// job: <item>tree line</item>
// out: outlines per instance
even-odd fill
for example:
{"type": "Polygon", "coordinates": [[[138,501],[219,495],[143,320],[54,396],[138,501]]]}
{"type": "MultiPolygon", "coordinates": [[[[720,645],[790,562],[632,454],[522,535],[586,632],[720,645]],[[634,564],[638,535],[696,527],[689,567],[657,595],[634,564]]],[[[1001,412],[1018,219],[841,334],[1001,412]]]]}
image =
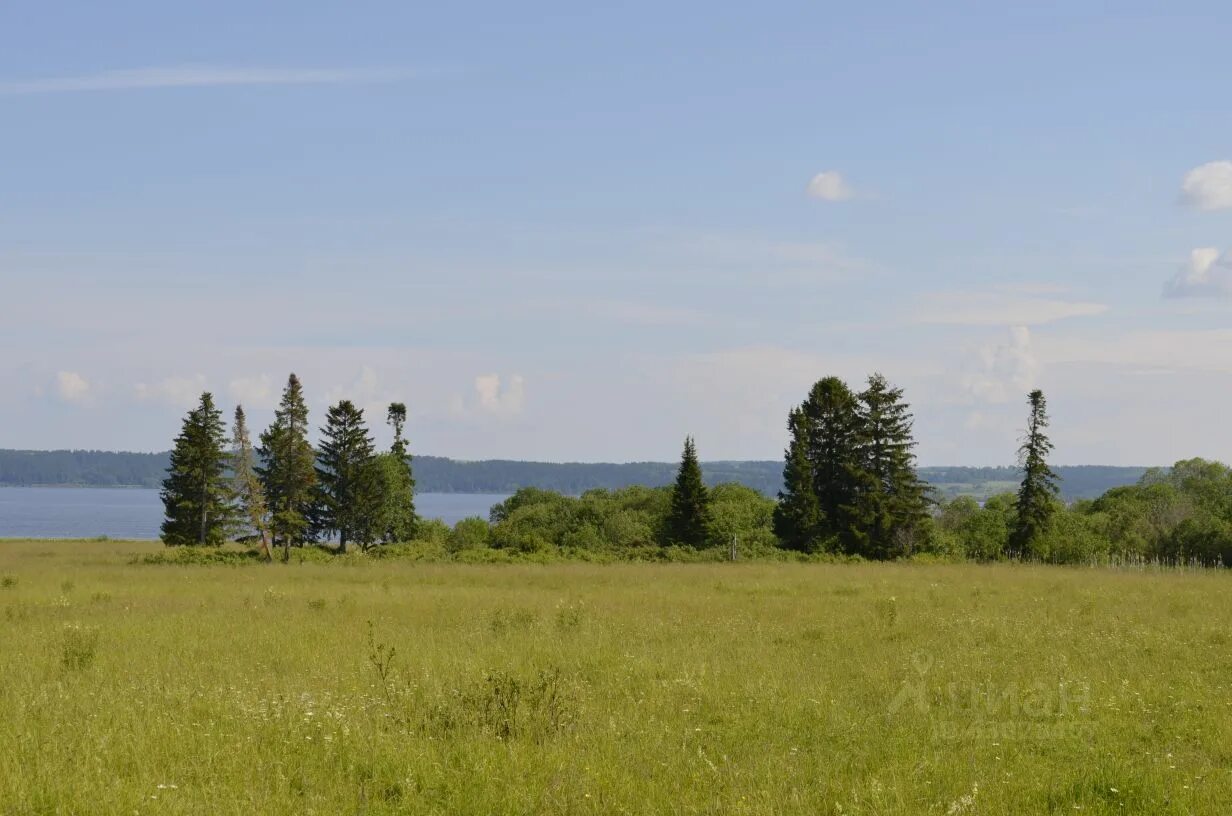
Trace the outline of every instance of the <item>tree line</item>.
{"type": "Polygon", "coordinates": [[[252,445],[243,406],[236,406],[230,437],[211,393],[203,393],[197,406],[189,411],[174,442],[161,493],[165,516],[160,532],[167,545],[219,545],[230,538],[249,537],[258,542],[265,558],[272,559],[275,550],[287,562],[291,548],[335,537],[341,554],[353,543],[361,547],[414,539],[417,521],[414,504],[415,481],[404,431],[407,414],[404,403],[390,403],[385,417],[394,434],[389,451],[377,452],[362,410],[346,399],[328,408],[318,447],[309,443],[309,416],[300,379],[291,373],[270,426],[259,435],[259,445],[252,445]]]}
{"type": "Polygon", "coordinates": [[[791,439],[783,457],[783,485],[776,502],[740,485],[706,485],[694,438],[687,436],[673,486],[588,491],[577,499],[534,488],[521,489],[484,519],[467,519],[452,530],[415,517],[415,482],[405,435],[406,407],[393,402],[385,415],[394,437],[389,451],[377,452],[361,409],[344,399],[328,409],[317,447],[309,441],[309,416],[300,380],[291,374],[271,424],[252,445],[242,406],[237,406],[230,436],[209,392],[190,410],[176,439],[162,493],[165,510],[162,538],[168,545],[219,544],[231,537],[250,537],[268,560],[277,550],[288,561],[291,548],[325,540],[336,541],[335,552],[430,539],[456,550],[484,547],[530,553],[552,550],[581,552],[721,549],[884,560],[926,554],[975,558],[1042,558],[1051,553],[1057,515],[1068,511],[1059,498],[1058,478],[1046,460],[1051,450],[1045,397],[1038,389],[1029,395],[1026,433],[1019,453],[1022,481],[1007,513],[1004,499],[988,503],[1002,512],[1005,534],[993,542],[969,535],[986,513],[984,507],[940,502],[917,472],[912,414],[901,389],[874,373],[858,393],[836,376],[820,379],[786,418],[791,439]]]}

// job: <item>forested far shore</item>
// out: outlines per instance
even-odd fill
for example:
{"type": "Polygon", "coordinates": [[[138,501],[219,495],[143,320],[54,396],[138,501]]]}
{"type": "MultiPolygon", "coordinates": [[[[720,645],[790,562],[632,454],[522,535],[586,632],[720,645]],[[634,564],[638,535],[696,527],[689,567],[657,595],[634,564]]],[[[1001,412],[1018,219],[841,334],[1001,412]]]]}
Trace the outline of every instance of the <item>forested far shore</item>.
{"type": "MultiPolygon", "coordinates": [[[[512,493],[527,486],[576,496],[593,489],[615,490],[640,485],[658,488],[673,483],[678,463],[658,462],[612,463],[561,463],[507,460],[466,461],[423,455],[415,457],[415,474],[418,490],[435,493],[512,493]]],[[[169,452],[145,453],[80,450],[39,451],[0,449],[0,486],[160,487],[169,465],[169,452]]],[[[1016,467],[920,466],[918,475],[944,497],[969,496],[981,499],[1015,488],[1022,472],[1016,467]]],[[[1097,498],[1112,488],[1135,484],[1148,468],[1089,465],[1053,467],[1061,479],[1061,497],[1068,501],[1097,498]]],[[[783,461],[702,461],[702,475],[707,484],[737,483],[773,498],[781,488],[783,461]]]]}

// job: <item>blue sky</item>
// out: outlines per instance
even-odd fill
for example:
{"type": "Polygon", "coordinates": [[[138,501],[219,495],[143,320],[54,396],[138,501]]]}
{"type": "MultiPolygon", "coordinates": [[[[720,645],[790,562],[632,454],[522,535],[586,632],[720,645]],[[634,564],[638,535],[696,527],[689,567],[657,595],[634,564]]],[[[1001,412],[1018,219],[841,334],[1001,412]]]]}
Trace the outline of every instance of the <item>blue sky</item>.
{"type": "Polygon", "coordinates": [[[1160,464],[1193,454],[1228,459],[1232,436],[1225,406],[1232,393],[1232,116],[1224,91],[1232,69],[1232,10],[1219,3],[1022,4],[626,3],[597,9],[574,3],[36,3],[13,0],[0,14],[0,447],[164,449],[202,387],[265,421],[289,370],[304,379],[317,417],[328,402],[347,396],[376,411],[393,398],[408,402],[414,448],[424,454],[576,460],[674,459],[685,433],[696,434],[702,458],[775,458],[782,452],[785,413],[818,377],[836,373],[856,384],[874,370],[903,386],[915,410],[920,459],[927,464],[1011,463],[1030,387],[1049,395],[1059,463],[1160,464]]]}

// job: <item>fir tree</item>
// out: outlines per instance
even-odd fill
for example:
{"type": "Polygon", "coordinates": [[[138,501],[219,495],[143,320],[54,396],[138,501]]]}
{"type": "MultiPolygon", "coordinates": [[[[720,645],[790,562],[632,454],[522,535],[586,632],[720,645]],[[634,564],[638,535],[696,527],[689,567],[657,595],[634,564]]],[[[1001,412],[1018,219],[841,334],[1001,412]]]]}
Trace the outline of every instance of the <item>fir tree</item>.
{"type": "Polygon", "coordinates": [[[328,409],[326,424],[321,430],[322,437],[317,456],[318,501],[314,516],[320,530],[337,533],[339,538],[338,553],[346,553],[349,541],[355,541],[365,547],[373,542],[378,534],[377,525],[381,499],[381,486],[373,442],[364,423],[363,412],[347,399],[328,409]]]}
{"type": "Polygon", "coordinates": [[[808,553],[819,548],[822,538],[822,516],[813,480],[813,466],[809,456],[812,433],[812,427],[802,409],[796,408],[789,413],[788,424],[791,440],[785,454],[785,464],[783,472],[783,489],[779,493],[773,519],[774,532],[785,548],[808,553]]]}
{"type": "Polygon", "coordinates": [[[1041,539],[1048,529],[1055,511],[1059,492],[1058,478],[1046,462],[1054,447],[1045,433],[1049,423],[1043,391],[1036,389],[1028,395],[1029,415],[1026,433],[1019,451],[1019,463],[1023,473],[1023,479],[1018,492],[1015,524],[1010,536],[1010,547],[1020,556],[1037,555],[1041,539]]]}
{"type": "Polygon", "coordinates": [[[211,393],[202,393],[199,405],[187,414],[170,456],[170,466],[160,494],[166,511],[161,530],[162,540],[168,545],[218,545],[223,543],[233,521],[230,490],[226,476],[228,457],[224,448],[226,437],[221,411],[216,408],[211,393]]]}
{"type": "Polygon", "coordinates": [[[820,537],[833,542],[826,545],[849,551],[853,548],[852,532],[853,526],[852,512],[856,490],[852,475],[860,466],[859,441],[859,421],[856,398],[846,384],[836,377],[827,377],[815,384],[801,409],[809,431],[807,457],[812,467],[813,488],[820,514],[820,537]]]}
{"type": "Polygon", "coordinates": [[[255,471],[255,458],[243,408],[237,404],[234,416],[231,459],[232,481],[232,491],[236,504],[237,515],[247,527],[258,535],[265,560],[272,561],[268,529],[268,511],[261,483],[255,471]]]}
{"type": "Polygon", "coordinates": [[[273,543],[283,548],[283,561],[289,561],[291,545],[301,546],[310,528],[310,515],[314,499],[316,476],[314,468],[315,454],[307,438],[308,426],[308,411],[299,379],[292,373],[289,377],[273,422],[261,435],[259,453],[263,465],[256,470],[260,477],[270,512],[270,527],[273,543]]]}
{"type": "Polygon", "coordinates": [[[854,551],[866,557],[884,559],[908,554],[918,529],[927,516],[927,488],[916,474],[912,428],[912,418],[901,389],[892,387],[882,375],[874,374],[869,378],[867,388],[858,395],[858,437],[859,461],[850,473],[855,494],[851,517],[854,525],[850,531],[854,551]]]}
{"type": "Polygon", "coordinates": [[[671,493],[670,509],[665,522],[665,536],[668,543],[701,548],[706,545],[709,533],[710,517],[709,492],[705,486],[693,438],[687,436],[676,480],[671,493]]]}
{"type": "Polygon", "coordinates": [[[378,462],[381,485],[381,504],[378,514],[378,527],[381,540],[387,543],[411,540],[415,536],[417,519],[415,514],[414,495],[415,485],[407,443],[404,436],[404,428],[407,416],[406,405],[396,402],[389,405],[386,418],[394,433],[393,443],[389,452],[381,455],[378,462]]]}

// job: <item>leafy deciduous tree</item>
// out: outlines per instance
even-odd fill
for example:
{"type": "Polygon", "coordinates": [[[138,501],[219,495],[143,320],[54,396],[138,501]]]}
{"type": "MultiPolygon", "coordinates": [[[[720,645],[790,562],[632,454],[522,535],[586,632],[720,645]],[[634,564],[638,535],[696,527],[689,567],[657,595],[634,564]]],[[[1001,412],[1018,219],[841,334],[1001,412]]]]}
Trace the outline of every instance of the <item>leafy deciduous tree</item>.
{"type": "Polygon", "coordinates": [[[389,404],[386,417],[387,423],[393,428],[394,436],[390,451],[379,456],[378,468],[381,485],[381,500],[378,512],[377,527],[381,540],[387,543],[410,540],[415,537],[417,521],[414,502],[415,481],[413,475],[410,456],[404,434],[407,412],[405,404],[397,402],[389,404]]]}

